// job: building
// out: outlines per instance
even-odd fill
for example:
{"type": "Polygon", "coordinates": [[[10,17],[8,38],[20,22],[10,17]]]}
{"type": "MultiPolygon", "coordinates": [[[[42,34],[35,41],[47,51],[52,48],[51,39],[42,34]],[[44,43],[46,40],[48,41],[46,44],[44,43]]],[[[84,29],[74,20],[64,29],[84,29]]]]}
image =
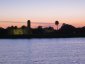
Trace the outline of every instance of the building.
{"type": "Polygon", "coordinates": [[[14,29],[13,31],[13,35],[23,35],[24,33],[22,29],[14,29]]]}
{"type": "Polygon", "coordinates": [[[31,23],[29,19],[27,22],[27,28],[30,29],[31,29],[31,23]]]}

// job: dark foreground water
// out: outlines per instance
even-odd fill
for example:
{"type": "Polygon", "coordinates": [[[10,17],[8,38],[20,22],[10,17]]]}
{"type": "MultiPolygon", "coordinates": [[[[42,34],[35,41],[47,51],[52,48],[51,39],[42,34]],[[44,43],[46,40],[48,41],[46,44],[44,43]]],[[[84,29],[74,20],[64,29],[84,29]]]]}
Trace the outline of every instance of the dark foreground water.
{"type": "Polygon", "coordinates": [[[85,64],[85,38],[60,38],[58,39],[12,39],[14,40],[10,39],[1,39],[0,42],[0,64],[85,64]]]}

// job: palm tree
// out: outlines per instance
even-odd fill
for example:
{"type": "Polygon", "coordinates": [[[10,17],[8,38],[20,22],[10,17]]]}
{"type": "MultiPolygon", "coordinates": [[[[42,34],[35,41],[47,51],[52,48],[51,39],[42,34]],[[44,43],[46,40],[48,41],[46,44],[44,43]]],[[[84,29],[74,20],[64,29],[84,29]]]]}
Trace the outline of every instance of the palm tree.
{"type": "Polygon", "coordinates": [[[59,21],[55,21],[55,25],[57,25],[57,31],[58,29],[59,21]]]}

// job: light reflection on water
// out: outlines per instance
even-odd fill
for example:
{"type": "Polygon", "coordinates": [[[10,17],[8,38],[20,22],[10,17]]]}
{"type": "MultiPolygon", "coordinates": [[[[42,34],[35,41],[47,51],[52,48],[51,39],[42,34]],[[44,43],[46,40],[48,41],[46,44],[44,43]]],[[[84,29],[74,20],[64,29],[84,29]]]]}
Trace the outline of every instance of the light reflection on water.
{"type": "Polygon", "coordinates": [[[85,38],[59,38],[57,39],[1,39],[0,42],[0,64],[84,64],[85,62],[85,38]]]}

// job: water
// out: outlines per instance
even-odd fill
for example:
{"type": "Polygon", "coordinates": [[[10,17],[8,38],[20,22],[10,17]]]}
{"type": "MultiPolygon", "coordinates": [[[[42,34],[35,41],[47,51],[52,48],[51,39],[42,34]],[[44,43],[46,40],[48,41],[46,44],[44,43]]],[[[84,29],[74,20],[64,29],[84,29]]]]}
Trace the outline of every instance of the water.
{"type": "Polygon", "coordinates": [[[12,39],[14,40],[10,39],[0,39],[0,64],[85,64],[85,38],[61,38],[57,39],[12,39]]]}

